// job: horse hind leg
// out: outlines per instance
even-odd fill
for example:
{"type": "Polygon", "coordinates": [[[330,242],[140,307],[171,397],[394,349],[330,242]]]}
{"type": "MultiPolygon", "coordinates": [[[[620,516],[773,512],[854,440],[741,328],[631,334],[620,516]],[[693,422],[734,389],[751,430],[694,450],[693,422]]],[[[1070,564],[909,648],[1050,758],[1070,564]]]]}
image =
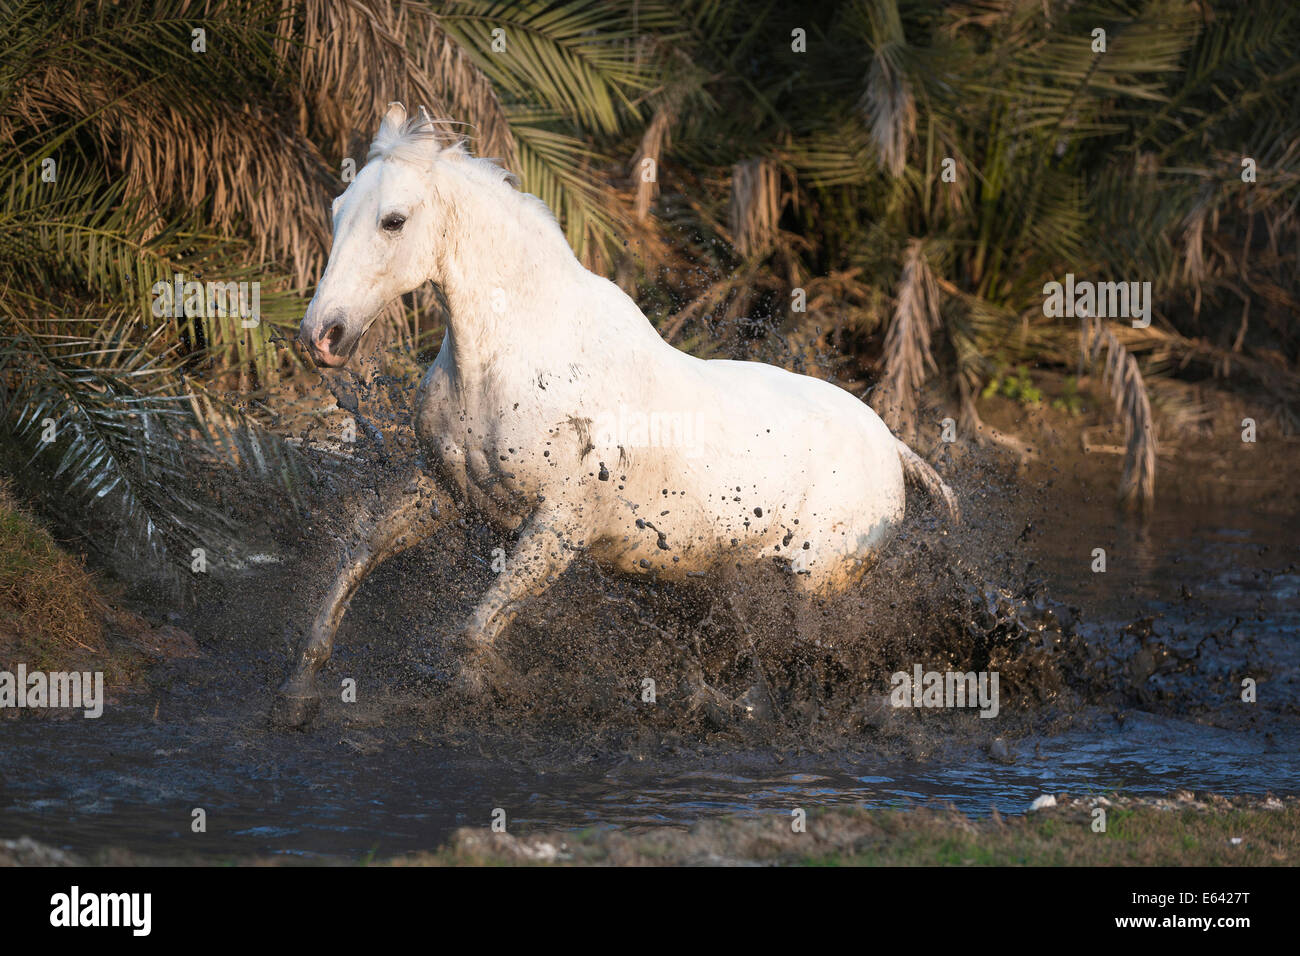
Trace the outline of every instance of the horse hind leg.
{"type": "Polygon", "coordinates": [[[385,560],[417,544],[447,522],[452,510],[450,499],[422,473],[404,485],[397,502],[386,510],[369,514],[358,520],[339,560],[334,579],[315,618],[296,665],[277,692],[270,714],[272,726],[283,729],[303,729],[318,713],[320,700],[316,685],[316,675],[331,656],[334,638],[350,600],[366,576],[385,560]]]}

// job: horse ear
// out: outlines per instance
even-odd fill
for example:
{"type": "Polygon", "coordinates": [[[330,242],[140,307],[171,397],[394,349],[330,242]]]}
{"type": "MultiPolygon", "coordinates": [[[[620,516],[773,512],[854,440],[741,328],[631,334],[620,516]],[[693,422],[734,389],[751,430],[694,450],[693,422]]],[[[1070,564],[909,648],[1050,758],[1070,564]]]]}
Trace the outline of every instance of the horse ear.
{"type": "Polygon", "coordinates": [[[380,130],[381,134],[386,131],[394,135],[399,133],[406,118],[406,109],[400,102],[390,102],[381,122],[380,130]]]}

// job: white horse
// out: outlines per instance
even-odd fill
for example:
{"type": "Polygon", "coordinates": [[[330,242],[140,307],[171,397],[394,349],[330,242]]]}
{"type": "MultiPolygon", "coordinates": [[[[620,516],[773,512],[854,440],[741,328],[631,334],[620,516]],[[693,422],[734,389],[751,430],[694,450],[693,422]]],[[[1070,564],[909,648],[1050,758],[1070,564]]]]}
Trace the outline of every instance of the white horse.
{"type": "Polygon", "coordinates": [[[280,689],[272,717],[281,725],[302,726],[319,705],[314,676],[330,655],[334,634],[356,586],[380,562],[425,538],[455,514],[470,514],[515,537],[504,567],[457,636],[464,644],[460,678],[472,693],[501,671],[492,644],[527,599],[544,591],[579,553],[627,574],[670,580],[706,575],[726,564],[785,560],[802,589],[824,593],[848,586],[881,549],[904,516],[904,477],[920,484],[955,515],[955,498],[931,467],[894,436],[869,406],[832,384],[761,363],[701,360],[670,347],[619,286],[584,269],[544,203],[511,187],[505,170],[456,146],[440,147],[426,111],[409,120],[401,104],[390,104],[363,169],[333,205],[333,250],[297,337],[319,366],[341,368],[385,304],[431,280],[442,288],[449,310],[448,327],[437,359],[422,380],[413,413],[425,470],[391,510],[361,518],[294,670],[280,689]]]}

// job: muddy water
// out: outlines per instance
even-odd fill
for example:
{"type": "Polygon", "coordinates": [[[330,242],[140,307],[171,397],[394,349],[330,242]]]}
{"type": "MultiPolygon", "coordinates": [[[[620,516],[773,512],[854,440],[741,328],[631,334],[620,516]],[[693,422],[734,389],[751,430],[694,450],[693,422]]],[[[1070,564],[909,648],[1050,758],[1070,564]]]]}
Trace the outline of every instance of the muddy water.
{"type": "MultiPolygon", "coordinates": [[[[511,828],[686,825],[712,814],[788,813],[791,808],[847,803],[886,807],[943,799],[973,814],[1021,812],[1041,792],[1166,792],[1179,788],[1226,793],[1300,793],[1300,556],[1292,518],[1221,507],[1165,507],[1143,526],[1117,516],[1104,496],[1091,503],[1072,493],[1028,502],[987,541],[1003,558],[981,571],[1041,582],[1039,592],[1078,610],[1072,629],[1087,649],[1095,676],[1084,686],[1039,695],[1038,703],[1001,721],[913,712],[866,724],[814,715],[806,736],[797,720],[768,733],[710,723],[693,710],[645,726],[633,703],[635,679],[613,704],[598,698],[556,711],[546,699],[576,693],[562,681],[566,663],[517,657],[535,678],[520,702],[473,720],[458,720],[454,704],[430,705],[441,694],[438,668],[408,651],[467,609],[483,574],[473,558],[456,558],[462,577],[429,576],[449,562],[446,541],[397,560],[357,597],[325,681],[357,676],[362,703],[328,703],[312,732],[287,735],[266,730],[264,712],[316,583],[289,564],[208,593],[177,619],[198,638],[206,657],[160,665],[143,691],[121,697],[98,719],[0,721],[0,837],[28,836],[77,851],[121,847],[156,856],[274,854],[357,859],[434,848],[456,826],[488,824],[494,808],[504,808],[511,828]],[[1239,702],[1241,678],[1257,680],[1259,704],[1239,702]],[[1095,546],[1107,549],[1107,573],[1090,571],[1095,546]],[[193,808],[206,811],[207,832],[190,832],[193,808]]],[[[573,605],[598,604],[609,595],[587,582],[572,586],[517,624],[517,641],[575,630],[573,605]]],[[[631,633],[646,619],[613,604],[578,627],[631,633]]],[[[627,652],[644,669],[655,654],[612,637],[573,651],[592,657],[627,652]]],[[[735,694],[750,679],[722,665],[704,665],[707,678],[735,694]]],[[[894,651],[888,667],[931,661],[913,648],[894,651]]],[[[852,693],[885,690],[875,673],[852,693]]],[[[793,691],[780,699],[787,712],[800,703],[793,691]]]]}

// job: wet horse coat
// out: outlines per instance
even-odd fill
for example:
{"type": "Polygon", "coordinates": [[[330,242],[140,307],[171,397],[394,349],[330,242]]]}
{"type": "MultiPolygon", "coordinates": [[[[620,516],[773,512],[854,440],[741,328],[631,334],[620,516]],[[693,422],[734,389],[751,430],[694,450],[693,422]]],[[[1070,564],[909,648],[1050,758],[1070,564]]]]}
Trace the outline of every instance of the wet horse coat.
{"type": "Polygon", "coordinates": [[[896,439],[869,406],[832,384],[760,363],[700,360],[668,345],[622,289],[582,267],[544,204],[514,189],[499,166],[469,156],[458,146],[440,149],[425,113],[407,122],[401,105],[390,106],[366,164],[334,207],[334,248],[298,336],[320,366],[341,367],[383,305],[431,280],[441,286],[450,311],[445,339],[417,394],[414,422],[425,464],[409,493],[387,512],[361,517],[296,667],[281,689],[273,716],[284,725],[304,724],[316,707],[315,675],[331,652],[334,633],[355,587],[376,564],[421,540],[456,514],[472,513],[515,540],[504,567],[456,638],[463,644],[462,682],[475,691],[500,668],[492,643],[527,599],[542,592],[582,552],[606,567],[669,581],[708,574],[728,562],[786,561],[800,586],[819,593],[843,588],[875,556],[904,516],[904,474],[953,507],[952,494],[928,465],[896,439]]]}

